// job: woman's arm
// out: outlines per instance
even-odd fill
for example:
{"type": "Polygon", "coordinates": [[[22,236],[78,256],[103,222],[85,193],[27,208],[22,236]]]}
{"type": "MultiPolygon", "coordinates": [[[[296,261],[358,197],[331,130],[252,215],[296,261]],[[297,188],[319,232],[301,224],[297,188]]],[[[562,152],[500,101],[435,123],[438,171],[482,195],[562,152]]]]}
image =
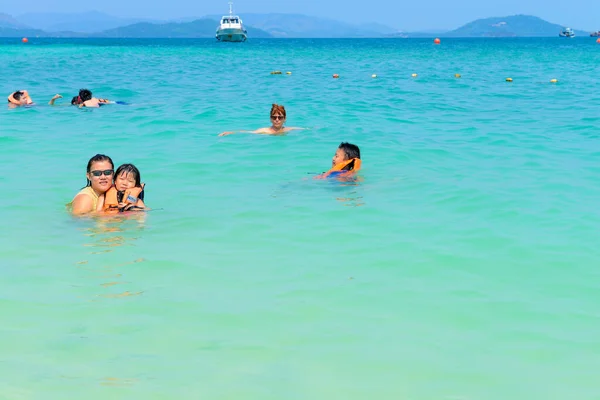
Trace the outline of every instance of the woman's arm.
{"type": "Polygon", "coordinates": [[[228,131],[220,133],[218,136],[224,136],[233,134],[238,133],[260,133],[260,128],[259,130],[253,131],[242,130],[236,131],[228,131]]]}
{"type": "Polygon", "coordinates": [[[84,194],[78,194],[74,199],[72,203],[72,215],[80,215],[87,214],[91,212],[94,212],[93,207],[93,202],[92,198],[88,195],[84,194]]]}

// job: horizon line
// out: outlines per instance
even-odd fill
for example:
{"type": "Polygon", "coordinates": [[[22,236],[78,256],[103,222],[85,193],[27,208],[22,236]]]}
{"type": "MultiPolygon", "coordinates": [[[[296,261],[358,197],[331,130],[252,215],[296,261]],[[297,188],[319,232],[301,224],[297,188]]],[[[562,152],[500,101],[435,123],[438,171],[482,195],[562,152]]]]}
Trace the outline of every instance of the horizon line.
{"type": "MultiPolygon", "coordinates": [[[[492,16],[477,18],[461,24],[454,28],[424,28],[413,30],[406,30],[379,23],[374,21],[357,23],[350,22],[342,20],[299,13],[258,13],[250,12],[245,15],[279,15],[298,16],[339,22],[357,27],[364,25],[374,24],[383,26],[395,31],[380,37],[397,34],[412,34],[425,35],[427,34],[440,35],[451,32],[471,23],[482,20],[497,18],[528,17],[537,18],[548,23],[565,27],[575,25],[560,24],[548,21],[542,18],[532,14],[526,14],[520,13],[501,16],[492,16]]],[[[204,19],[213,20],[213,17],[221,14],[206,14],[202,16],[182,17],[175,17],[166,19],[162,19],[151,17],[131,17],[119,16],[94,9],[92,10],[77,12],[29,12],[18,15],[21,16],[29,14],[50,15],[73,15],[94,13],[125,20],[129,19],[139,21],[106,30],[115,29],[140,23],[160,24],[175,23],[188,23],[204,19]]],[[[82,32],[70,31],[46,31],[41,28],[36,28],[26,25],[28,28],[6,27],[2,28],[15,29],[34,29],[43,31],[49,33],[71,32],[79,34],[86,34],[82,32]]],[[[574,31],[590,33],[598,31],[576,28],[574,31]]],[[[14,15],[6,13],[0,11],[0,14],[4,14],[15,19],[20,22],[14,15]]],[[[545,37],[543,36],[519,36],[522,37],[545,37]]],[[[263,30],[263,29],[248,25],[253,28],[263,30]]],[[[240,16],[243,20],[243,14],[239,13],[240,16]]]]}

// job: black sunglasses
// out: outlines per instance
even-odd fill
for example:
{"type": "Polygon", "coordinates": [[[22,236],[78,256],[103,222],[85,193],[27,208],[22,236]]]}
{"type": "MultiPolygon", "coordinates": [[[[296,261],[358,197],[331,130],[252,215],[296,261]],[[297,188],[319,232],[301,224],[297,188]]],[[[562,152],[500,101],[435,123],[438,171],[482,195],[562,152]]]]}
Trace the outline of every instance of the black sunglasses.
{"type": "Polygon", "coordinates": [[[271,119],[280,119],[282,120],[286,117],[278,115],[273,115],[272,114],[271,119]]]}
{"type": "Polygon", "coordinates": [[[115,170],[111,169],[107,169],[109,170],[102,170],[104,171],[99,170],[95,170],[90,172],[93,176],[98,177],[102,175],[103,173],[105,176],[109,176],[113,174],[115,170]]]}

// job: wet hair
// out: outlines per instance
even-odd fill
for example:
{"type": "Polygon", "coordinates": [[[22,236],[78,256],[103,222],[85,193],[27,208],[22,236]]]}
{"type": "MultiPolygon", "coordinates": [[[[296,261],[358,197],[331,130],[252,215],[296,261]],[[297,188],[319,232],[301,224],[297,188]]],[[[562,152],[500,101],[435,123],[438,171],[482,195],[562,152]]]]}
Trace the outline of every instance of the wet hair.
{"type": "MultiPolygon", "coordinates": [[[[91,168],[94,162],[102,162],[107,161],[111,164],[111,168],[115,169],[114,168],[114,164],[112,160],[109,156],[102,154],[97,154],[91,158],[88,162],[86,172],[89,173],[91,172],[91,168]]],[[[91,186],[91,182],[88,178],[87,181],[86,187],[91,186]]]]}
{"type": "Polygon", "coordinates": [[[16,100],[21,100],[21,98],[23,95],[24,94],[23,91],[15,91],[13,94],[13,98],[16,100]]]}
{"type": "Polygon", "coordinates": [[[71,101],[71,105],[77,105],[81,103],[81,100],[79,96],[74,96],[71,101]]]}
{"type": "Polygon", "coordinates": [[[347,159],[357,158],[360,159],[360,151],[359,147],[353,144],[345,142],[342,142],[337,148],[342,149],[345,154],[347,159]]]}
{"type": "Polygon", "coordinates": [[[138,169],[135,165],[131,164],[122,164],[122,165],[118,167],[114,175],[114,179],[115,179],[123,173],[129,174],[129,173],[133,174],[135,181],[135,186],[137,187],[141,187],[141,175],[138,169]]]}
{"type": "Polygon", "coordinates": [[[286,117],[286,113],[285,108],[283,105],[279,105],[274,103],[273,102],[270,114],[270,116],[272,116],[276,113],[280,113],[284,118],[286,117]]]}
{"type": "Polygon", "coordinates": [[[81,100],[81,102],[84,102],[92,99],[92,93],[90,90],[86,89],[80,89],[79,93],[79,97],[81,100]]]}

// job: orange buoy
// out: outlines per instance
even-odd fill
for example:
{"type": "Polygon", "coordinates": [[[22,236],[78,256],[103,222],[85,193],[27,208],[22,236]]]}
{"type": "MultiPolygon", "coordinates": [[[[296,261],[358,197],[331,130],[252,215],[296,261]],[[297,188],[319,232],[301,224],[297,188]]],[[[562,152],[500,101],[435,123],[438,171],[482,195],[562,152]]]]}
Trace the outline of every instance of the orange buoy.
{"type": "Polygon", "coordinates": [[[595,41],[598,43],[600,43],[600,38],[599,38],[595,41]]]}
{"type": "Polygon", "coordinates": [[[435,38],[434,40],[434,44],[440,44],[441,42],[439,38],[435,38]]]}
{"type": "Polygon", "coordinates": [[[23,39],[22,37],[22,42],[25,43],[29,42],[28,41],[28,38],[24,37],[23,39]]]}
{"type": "Polygon", "coordinates": [[[337,74],[333,74],[333,78],[339,78],[339,75],[337,74]]]}

